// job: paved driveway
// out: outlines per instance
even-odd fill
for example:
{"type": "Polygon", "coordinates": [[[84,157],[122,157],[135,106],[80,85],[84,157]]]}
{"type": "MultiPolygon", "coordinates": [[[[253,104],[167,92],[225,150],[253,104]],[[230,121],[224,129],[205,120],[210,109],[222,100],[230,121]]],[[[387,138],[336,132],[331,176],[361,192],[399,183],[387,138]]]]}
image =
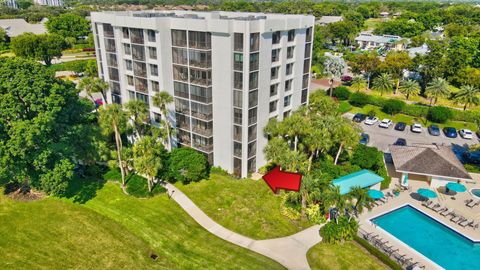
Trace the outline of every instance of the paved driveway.
{"type": "Polygon", "coordinates": [[[406,139],[408,145],[417,143],[422,144],[430,144],[432,143],[448,145],[453,145],[454,149],[466,148],[466,146],[479,143],[478,137],[474,136],[473,140],[467,140],[460,137],[460,135],[456,138],[448,138],[441,132],[440,136],[431,136],[428,132],[427,128],[423,127],[422,133],[412,133],[408,125],[404,131],[398,131],[394,130],[394,124],[387,129],[379,127],[379,122],[370,126],[363,123],[359,124],[365,133],[369,134],[370,138],[369,146],[373,146],[384,152],[389,152],[388,146],[395,143],[398,138],[402,138],[406,139]]]}

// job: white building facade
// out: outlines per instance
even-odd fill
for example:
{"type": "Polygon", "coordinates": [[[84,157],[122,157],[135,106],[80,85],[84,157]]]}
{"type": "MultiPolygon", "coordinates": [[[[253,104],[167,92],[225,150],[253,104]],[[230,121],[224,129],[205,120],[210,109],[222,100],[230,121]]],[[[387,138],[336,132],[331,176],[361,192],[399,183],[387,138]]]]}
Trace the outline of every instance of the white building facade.
{"type": "Polygon", "coordinates": [[[152,122],[159,122],[162,116],[158,108],[152,104],[152,98],[158,91],[167,91],[175,98],[169,109],[168,119],[177,130],[174,142],[180,147],[191,147],[205,154],[212,165],[221,167],[240,177],[245,177],[265,164],[263,149],[268,142],[262,130],[272,117],[281,120],[293,110],[308,102],[308,96],[314,20],[314,16],[231,12],[151,11],[135,12],[92,12],[91,18],[95,39],[100,76],[110,84],[109,102],[125,103],[132,99],[139,99],[149,104],[152,122]]]}
{"type": "Polygon", "coordinates": [[[64,4],[63,0],[34,0],[34,3],[38,5],[55,6],[63,6],[64,4]]]}

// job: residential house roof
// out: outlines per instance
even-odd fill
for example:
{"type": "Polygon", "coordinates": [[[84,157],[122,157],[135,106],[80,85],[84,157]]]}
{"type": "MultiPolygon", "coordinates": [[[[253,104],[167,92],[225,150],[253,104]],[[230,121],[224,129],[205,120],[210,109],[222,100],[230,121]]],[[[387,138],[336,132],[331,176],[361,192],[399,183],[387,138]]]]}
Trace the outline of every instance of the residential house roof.
{"type": "Polygon", "coordinates": [[[356,186],[363,188],[366,188],[374,185],[384,180],[384,178],[368,170],[364,169],[348,175],[343,176],[332,181],[333,185],[340,187],[340,194],[345,194],[351,191],[352,188],[356,186]]]}
{"type": "Polygon", "coordinates": [[[380,36],[378,35],[374,35],[370,33],[359,33],[361,34],[354,39],[357,41],[367,42],[386,43],[393,43],[402,40],[402,37],[393,35],[384,35],[380,36]]]}
{"type": "Polygon", "coordinates": [[[429,48],[428,48],[427,44],[423,44],[423,45],[419,47],[415,47],[407,49],[408,52],[410,57],[412,58],[416,56],[417,54],[420,55],[424,55],[429,52],[429,48]]]}
{"type": "Polygon", "coordinates": [[[315,23],[320,25],[324,25],[341,21],[343,21],[343,17],[341,16],[322,16],[320,19],[315,22],[315,23]]]}
{"type": "Polygon", "coordinates": [[[396,171],[416,174],[421,175],[458,179],[471,179],[471,177],[453,152],[450,146],[436,145],[426,145],[404,146],[399,146],[393,145],[389,147],[396,171]]]}
{"type": "Polygon", "coordinates": [[[44,25],[44,20],[41,22],[37,24],[31,24],[27,22],[23,19],[3,19],[1,20],[0,21],[0,27],[4,29],[7,33],[8,36],[13,37],[20,35],[27,32],[30,32],[34,34],[43,34],[47,32],[47,31],[44,25]]]}

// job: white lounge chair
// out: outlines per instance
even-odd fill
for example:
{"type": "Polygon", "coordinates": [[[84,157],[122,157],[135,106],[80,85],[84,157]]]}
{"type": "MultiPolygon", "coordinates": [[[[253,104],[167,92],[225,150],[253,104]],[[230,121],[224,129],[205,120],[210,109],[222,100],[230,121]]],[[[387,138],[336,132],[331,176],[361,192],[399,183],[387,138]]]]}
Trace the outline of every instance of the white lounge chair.
{"type": "Polygon", "coordinates": [[[475,221],[471,219],[467,219],[463,221],[458,223],[460,226],[465,227],[473,223],[475,221]]]}
{"type": "Polygon", "coordinates": [[[455,223],[459,222],[462,218],[459,214],[458,216],[455,216],[449,220],[455,223]]]}
{"type": "Polygon", "coordinates": [[[428,206],[426,207],[432,210],[435,208],[440,206],[440,204],[436,203],[438,204],[431,204],[428,206]]]}
{"type": "Polygon", "coordinates": [[[432,210],[436,212],[440,211],[440,210],[444,207],[439,204],[436,204],[435,206],[431,208],[432,210]]]}
{"type": "Polygon", "coordinates": [[[477,205],[480,204],[480,200],[472,200],[472,201],[466,204],[466,206],[472,208],[477,205]]]}
{"type": "Polygon", "coordinates": [[[422,202],[423,207],[424,206],[427,206],[433,203],[433,201],[429,200],[422,202]]]}
{"type": "Polygon", "coordinates": [[[443,211],[447,210],[447,207],[441,206],[441,207],[434,209],[433,210],[438,213],[443,211]]]}
{"type": "Polygon", "coordinates": [[[446,217],[454,212],[453,209],[449,208],[444,211],[440,212],[441,215],[446,217]]]}
{"type": "Polygon", "coordinates": [[[477,221],[475,221],[472,223],[468,225],[475,229],[478,229],[480,225],[480,223],[477,221]]]}

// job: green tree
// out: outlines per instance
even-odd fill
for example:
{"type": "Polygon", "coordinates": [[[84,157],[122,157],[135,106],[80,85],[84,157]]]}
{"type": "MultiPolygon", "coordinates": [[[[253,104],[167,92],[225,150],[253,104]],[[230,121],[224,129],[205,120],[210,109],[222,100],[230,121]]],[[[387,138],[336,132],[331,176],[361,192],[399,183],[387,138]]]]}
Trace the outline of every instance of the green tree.
{"type": "Polygon", "coordinates": [[[380,69],[385,72],[389,74],[395,81],[395,89],[394,94],[399,88],[400,82],[403,77],[403,71],[411,67],[412,65],[412,61],[407,52],[403,52],[391,51],[386,55],[384,62],[380,65],[380,69]]]}
{"type": "Polygon", "coordinates": [[[5,30],[4,29],[0,27],[0,50],[4,50],[8,48],[8,44],[10,39],[7,34],[5,30]]]}
{"type": "Polygon", "coordinates": [[[32,187],[54,195],[63,195],[73,174],[73,163],[78,162],[84,162],[86,158],[86,153],[83,148],[92,141],[88,131],[92,126],[90,115],[92,108],[91,104],[79,99],[77,92],[73,84],[54,78],[53,73],[40,64],[25,59],[12,57],[3,59],[0,64],[0,182],[14,182],[23,185],[26,189],[32,187]]]}
{"type": "Polygon", "coordinates": [[[102,130],[102,133],[106,136],[113,134],[115,139],[117,159],[118,165],[121,172],[122,182],[122,186],[125,186],[125,181],[126,171],[123,160],[122,153],[123,144],[122,142],[121,133],[125,131],[127,122],[127,116],[125,112],[120,105],[116,104],[111,104],[101,108],[99,111],[99,123],[102,130]]]}
{"type": "Polygon", "coordinates": [[[355,55],[351,62],[350,60],[349,65],[353,73],[358,74],[362,74],[366,76],[367,78],[367,88],[370,88],[370,80],[372,75],[378,68],[380,64],[380,60],[375,52],[371,52],[367,54],[359,54],[355,55]]]}
{"type": "Polygon", "coordinates": [[[328,75],[330,79],[329,93],[331,97],[333,93],[333,82],[335,78],[339,78],[343,73],[346,67],[346,63],[345,62],[341,57],[334,56],[331,56],[327,57],[324,63],[324,73],[328,75]]]}
{"type": "Polygon", "coordinates": [[[357,126],[352,125],[351,121],[348,121],[343,118],[339,118],[336,126],[330,127],[334,130],[332,132],[334,137],[334,141],[338,144],[338,148],[337,153],[335,157],[334,164],[337,165],[340,155],[344,149],[350,149],[358,144],[360,131],[357,126]]]}
{"type": "Polygon", "coordinates": [[[61,14],[62,15],[54,16],[50,17],[46,23],[46,27],[49,33],[59,35],[65,38],[69,37],[73,37],[77,40],[82,37],[88,36],[90,32],[90,23],[84,18],[76,14],[71,13],[61,14]]]}
{"type": "Polygon", "coordinates": [[[480,92],[479,88],[475,88],[475,87],[470,85],[466,85],[461,87],[460,91],[455,94],[453,98],[454,102],[457,104],[463,104],[463,110],[466,110],[468,106],[473,105],[480,105],[480,92]]]}
{"type": "Polygon", "coordinates": [[[107,104],[107,100],[106,93],[109,88],[109,85],[101,79],[97,77],[89,77],[87,76],[81,80],[77,86],[77,88],[83,91],[85,91],[89,98],[93,101],[96,101],[93,97],[94,92],[95,93],[100,93],[102,96],[104,104],[105,105],[107,104]]]}
{"type": "Polygon", "coordinates": [[[127,115],[130,119],[132,123],[133,135],[136,141],[146,134],[147,127],[149,118],[149,110],[148,105],[144,102],[140,100],[129,100],[124,106],[126,110],[127,115]]]}
{"type": "Polygon", "coordinates": [[[173,98],[169,93],[165,91],[162,91],[158,93],[153,97],[153,102],[154,106],[159,107],[163,117],[162,121],[167,133],[167,150],[171,150],[172,147],[171,142],[171,128],[169,118],[169,113],[167,109],[167,105],[173,102],[173,98]]]}
{"type": "Polygon", "coordinates": [[[90,77],[94,77],[98,76],[98,70],[96,60],[92,59],[93,60],[88,60],[88,61],[85,67],[85,75],[90,77]]]}
{"type": "Polygon", "coordinates": [[[388,74],[384,73],[377,77],[373,80],[373,90],[380,92],[380,93],[383,97],[383,94],[392,92],[393,88],[393,85],[391,76],[388,74]]]}
{"type": "Polygon", "coordinates": [[[48,66],[49,66],[54,58],[58,58],[62,56],[62,50],[67,48],[67,45],[63,37],[53,34],[47,34],[35,35],[31,33],[26,33],[13,38],[12,37],[11,46],[12,50],[17,56],[42,61],[48,66]]]}
{"type": "Polygon", "coordinates": [[[351,87],[358,93],[361,89],[365,89],[367,87],[367,83],[365,79],[361,76],[355,76],[352,80],[351,87]]]}
{"type": "Polygon", "coordinates": [[[151,192],[152,191],[153,183],[154,179],[158,176],[160,172],[165,166],[165,151],[163,146],[161,142],[155,138],[151,136],[144,136],[135,143],[133,147],[133,161],[134,167],[137,173],[144,175],[147,179],[148,191],[151,192]]]}
{"type": "Polygon", "coordinates": [[[418,95],[420,92],[420,86],[417,81],[411,80],[407,80],[402,82],[401,83],[399,89],[400,92],[406,96],[406,100],[408,100],[411,95],[418,95]]]}
{"type": "Polygon", "coordinates": [[[432,106],[432,101],[435,105],[439,97],[446,97],[451,94],[450,93],[450,87],[447,81],[442,78],[434,78],[427,86],[425,90],[425,94],[430,100],[430,106],[432,106]]]}
{"type": "Polygon", "coordinates": [[[364,207],[369,208],[369,204],[372,200],[368,195],[368,189],[363,188],[356,186],[354,186],[349,193],[349,197],[353,199],[354,199],[355,203],[354,205],[356,210],[360,213],[362,213],[364,209],[364,207]]]}
{"type": "Polygon", "coordinates": [[[208,163],[206,157],[202,154],[191,148],[176,148],[172,150],[172,151],[168,160],[168,179],[173,182],[180,181],[185,184],[192,182],[196,182],[208,178],[208,163]]]}

